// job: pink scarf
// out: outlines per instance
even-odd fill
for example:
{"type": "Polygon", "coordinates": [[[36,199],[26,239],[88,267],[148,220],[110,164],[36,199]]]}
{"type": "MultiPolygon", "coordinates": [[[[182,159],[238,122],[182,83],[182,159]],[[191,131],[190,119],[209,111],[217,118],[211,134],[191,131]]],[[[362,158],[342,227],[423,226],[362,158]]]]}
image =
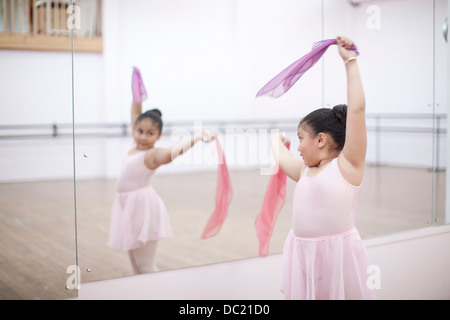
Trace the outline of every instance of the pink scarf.
{"type": "Polygon", "coordinates": [[[137,103],[141,103],[145,100],[147,99],[147,93],[139,69],[135,67],[133,67],[132,82],[132,87],[133,101],[137,103]]]}
{"type": "MultiPolygon", "coordinates": [[[[259,255],[262,257],[267,256],[269,249],[269,245],[275,223],[280,212],[285,203],[286,191],[286,182],[287,178],[285,173],[277,165],[275,168],[273,173],[270,178],[263,201],[263,205],[261,210],[255,221],[256,232],[259,242],[259,255]]],[[[290,146],[289,141],[286,145],[289,150],[290,146]]]]}
{"type": "Polygon", "coordinates": [[[220,230],[227,216],[228,211],[228,207],[231,201],[233,193],[232,188],[231,181],[228,170],[223,150],[218,138],[216,138],[216,143],[218,155],[218,170],[216,190],[215,207],[214,211],[210,217],[205,227],[201,238],[204,239],[215,236],[220,230]]]}
{"type": "MultiPolygon", "coordinates": [[[[271,80],[263,87],[259,91],[255,97],[266,95],[276,98],[280,97],[290,89],[300,77],[316,63],[331,45],[337,44],[336,39],[330,39],[326,40],[322,40],[314,43],[312,51],[302,57],[290,65],[271,80]]],[[[351,49],[358,54],[357,47],[353,45],[351,49]]]]}

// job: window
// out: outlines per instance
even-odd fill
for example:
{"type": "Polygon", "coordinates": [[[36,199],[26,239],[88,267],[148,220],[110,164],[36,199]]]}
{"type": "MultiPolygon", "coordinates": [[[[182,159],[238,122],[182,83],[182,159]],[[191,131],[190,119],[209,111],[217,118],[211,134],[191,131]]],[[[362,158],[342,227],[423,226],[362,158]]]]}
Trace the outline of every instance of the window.
{"type": "Polygon", "coordinates": [[[72,32],[68,27],[73,27],[74,41],[74,50],[84,52],[102,52],[102,0],[81,0],[73,1],[73,6],[71,0],[56,0],[52,1],[42,0],[0,0],[0,49],[27,50],[66,51],[70,51],[72,46],[71,37],[72,32]]]}

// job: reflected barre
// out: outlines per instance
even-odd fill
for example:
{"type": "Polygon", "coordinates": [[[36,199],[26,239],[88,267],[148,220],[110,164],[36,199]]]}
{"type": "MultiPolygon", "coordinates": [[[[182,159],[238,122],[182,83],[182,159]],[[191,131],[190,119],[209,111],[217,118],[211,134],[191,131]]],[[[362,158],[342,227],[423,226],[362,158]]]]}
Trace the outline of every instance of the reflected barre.
{"type": "MultiPolygon", "coordinates": [[[[413,113],[409,114],[405,113],[368,113],[366,115],[368,132],[391,132],[424,133],[447,134],[446,126],[441,122],[447,119],[447,114],[425,114],[413,113]],[[420,121],[420,126],[410,124],[409,121],[420,121]],[[388,125],[382,124],[382,122],[391,122],[388,125]]],[[[205,127],[214,128],[220,131],[224,131],[229,128],[252,129],[278,129],[284,131],[294,131],[301,119],[250,120],[224,120],[178,121],[166,122],[164,131],[165,135],[169,135],[176,130],[181,128],[188,129],[193,127],[196,122],[205,127]]],[[[22,124],[0,125],[0,140],[71,138],[73,137],[73,131],[72,123],[55,123],[44,124],[22,124]]],[[[131,129],[128,123],[117,122],[115,123],[75,123],[75,138],[108,138],[127,137],[131,136],[131,129]]]]}

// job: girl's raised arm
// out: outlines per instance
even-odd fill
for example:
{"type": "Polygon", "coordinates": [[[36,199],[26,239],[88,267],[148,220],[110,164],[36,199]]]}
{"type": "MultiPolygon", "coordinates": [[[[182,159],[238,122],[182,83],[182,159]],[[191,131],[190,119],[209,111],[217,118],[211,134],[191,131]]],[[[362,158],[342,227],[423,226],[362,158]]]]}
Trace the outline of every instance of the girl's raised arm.
{"type": "Polygon", "coordinates": [[[142,104],[137,102],[133,101],[131,107],[131,127],[133,132],[134,130],[134,129],[136,122],[137,119],[142,112],[142,104]]]}
{"type": "Polygon", "coordinates": [[[303,160],[295,158],[290,152],[286,145],[285,146],[286,141],[284,135],[274,135],[271,141],[272,151],[276,162],[282,171],[290,178],[295,181],[299,181],[301,171],[304,167],[304,163],[303,160]]]}
{"type": "Polygon", "coordinates": [[[347,106],[346,137],[344,146],[339,158],[339,163],[342,173],[347,181],[354,185],[360,185],[362,178],[364,169],[367,144],[367,138],[365,116],[365,98],[360,76],[355,52],[349,49],[353,43],[350,39],[343,37],[337,37],[337,42],[340,54],[345,63],[347,78],[347,106]]]}

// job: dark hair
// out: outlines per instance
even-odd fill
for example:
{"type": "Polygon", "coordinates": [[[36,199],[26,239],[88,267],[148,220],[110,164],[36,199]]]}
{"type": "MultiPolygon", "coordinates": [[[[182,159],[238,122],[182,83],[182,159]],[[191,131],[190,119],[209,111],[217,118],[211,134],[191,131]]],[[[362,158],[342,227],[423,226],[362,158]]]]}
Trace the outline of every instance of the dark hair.
{"type": "Polygon", "coordinates": [[[332,109],[328,108],[321,108],[316,110],[312,112],[306,116],[300,121],[299,126],[304,126],[313,136],[317,136],[321,132],[325,133],[330,134],[332,138],[336,144],[338,149],[341,150],[343,149],[345,141],[346,124],[347,112],[347,105],[342,104],[340,105],[335,105],[332,109]]]}
{"type": "Polygon", "coordinates": [[[136,120],[135,125],[136,125],[141,122],[144,118],[148,118],[150,119],[158,126],[159,132],[160,134],[162,131],[163,125],[162,118],[161,120],[162,115],[161,111],[158,109],[152,109],[140,114],[136,120]]]}

